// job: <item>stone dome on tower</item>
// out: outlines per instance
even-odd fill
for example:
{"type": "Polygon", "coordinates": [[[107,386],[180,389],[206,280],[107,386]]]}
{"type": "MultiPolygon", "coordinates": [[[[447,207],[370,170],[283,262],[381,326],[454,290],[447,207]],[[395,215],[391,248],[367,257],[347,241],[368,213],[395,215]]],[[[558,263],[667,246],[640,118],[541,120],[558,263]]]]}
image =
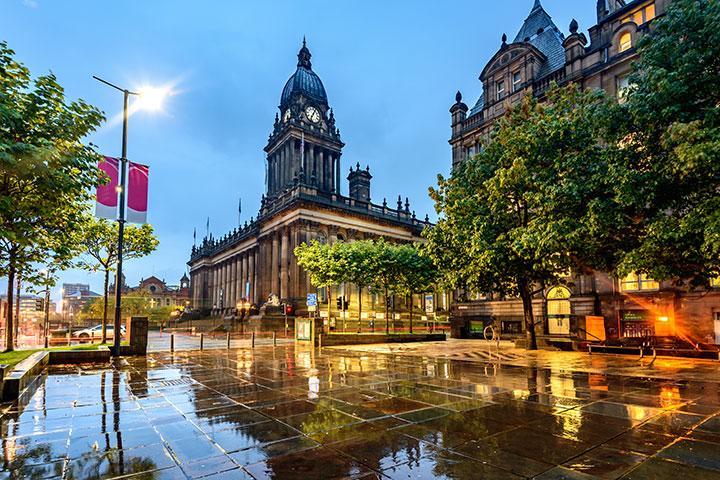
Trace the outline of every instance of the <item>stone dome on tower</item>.
{"type": "Polygon", "coordinates": [[[305,39],[303,39],[303,45],[298,54],[298,60],[297,69],[293,75],[289,78],[284,87],[281,98],[280,107],[284,110],[296,95],[302,95],[323,105],[328,105],[327,95],[322,82],[316,73],[312,69],[311,61],[310,60],[312,55],[306,45],[305,39]]]}

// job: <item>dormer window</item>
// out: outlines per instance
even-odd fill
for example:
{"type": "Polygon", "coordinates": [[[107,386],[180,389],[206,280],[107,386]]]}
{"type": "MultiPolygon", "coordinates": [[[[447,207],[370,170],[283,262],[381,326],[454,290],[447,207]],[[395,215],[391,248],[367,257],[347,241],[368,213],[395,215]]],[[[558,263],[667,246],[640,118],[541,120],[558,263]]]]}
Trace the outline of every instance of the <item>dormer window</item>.
{"type": "Polygon", "coordinates": [[[628,16],[623,19],[622,23],[626,23],[633,22],[639,26],[655,18],[655,7],[654,2],[628,16]]]}
{"type": "Polygon", "coordinates": [[[619,52],[621,53],[626,51],[632,48],[632,36],[630,32],[625,32],[621,34],[619,42],[619,52]]]}
{"type": "Polygon", "coordinates": [[[502,99],[505,95],[505,88],[504,81],[501,80],[496,83],[497,97],[496,97],[498,101],[502,99]]]}
{"type": "Polygon", "coordinates": [[[513,92],[517,92],[520,88],[521,84],[521,76],[520,72],[517,72],[513,73],[513,92]]]}

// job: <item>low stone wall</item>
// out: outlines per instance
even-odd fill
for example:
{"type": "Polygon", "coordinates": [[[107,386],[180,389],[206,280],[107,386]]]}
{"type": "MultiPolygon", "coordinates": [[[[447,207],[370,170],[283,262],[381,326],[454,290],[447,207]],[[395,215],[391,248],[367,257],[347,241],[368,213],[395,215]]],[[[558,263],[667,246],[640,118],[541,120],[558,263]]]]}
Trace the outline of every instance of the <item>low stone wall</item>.
{"type": "Polygon", "coordinates": [[[44,351],[34,353],[24,360],[20,362],[4,377],[2,385],[2,401],[16,400],[22,391],[32,384],[46,367],[49,361],[49,352],[44,351]]]}
{"type": "Polygon", "coordinates": [[[49,364],[69,364],[92,363],[108,363],[110,360],[110,351],[108,347],[102,346],[95,350],[57,350],[48,352],[49,354],[49,364]]]}
{"type": "Polygon", "coordinates": [[[440,341],[446,341],[446,334],[403,334],[399,335],[369,334],[324,334],[320,336],[320,341],[322,346],[357,345],[364,344],[401,343],[440,341]]]}
{"type": "Polygon", "coordinates": [[[102,346],[95,350],[63,350],[41,351],[36,352],[17,364],[10,372],[5,373],[0,389],[2,401],[9,401],[18,399],[22,392],[31,386],[49,364],[55,365],[60,364],[105,363],[110,362],[110,350],[106,347],[102,346]]]}

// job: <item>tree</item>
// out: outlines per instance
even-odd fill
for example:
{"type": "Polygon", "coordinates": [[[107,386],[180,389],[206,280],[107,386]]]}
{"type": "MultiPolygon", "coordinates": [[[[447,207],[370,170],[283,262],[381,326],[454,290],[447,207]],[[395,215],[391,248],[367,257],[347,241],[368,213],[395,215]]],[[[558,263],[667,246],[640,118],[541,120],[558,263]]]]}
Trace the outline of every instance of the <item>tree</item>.
{"type": "Polygon", "coordinates": [[[404,293],[410,297],[410,333],[412,333],[413,323],[413,314],[412,297],[416,293],[429,291],[433,289],[437,281],[437,270],[431,258],[427,256],[421,255],[416,245],[403,244],[395,247],[401,267],[399,273],[397,289],[400,293],[404,293]]]}
{"type": "MultiPolygon", "coordinates": [[[[14,59],[14,53],[5,42],[0,42],[0,275],[8,277],[8,301],[12,303],[12,287],[16,275],[20,274],[27,282],[36,283],[39,269],[44,264],[66,265],[75,254],[78,243],[77,233],[84,220],[84,202],[90,198],[91,191],[101,180],[96,164],[99,157],[91,144],[84,144],[82,140],[102,123],[104,117],[100,111],[81,100],[66,102],[63,89],[52,74],[41,76],[31,81],[29,69],[14,59]]],[[[12,351],[14,326],[12,309],[8,308],[6,322],[6,349],[12,351]]]]}
{"type": "Polygon", "coordinates": [[[669,3],[667,13],[653,21],[650,33],[643,37],[638,46],[639,55],[625,104],[617,107],[617,125],[615,141],[624,145],[622,161],[617,168],[617,180],[614,184],[618,202],[629,211],[635,230],[635,239],[624,246],[625,253],[620,269],[622,274],[637,271],[648,274],[657,281],[671,279],[691,285],[707,285],[709,280],[720,275],[720,151],[720,53],[720,2],[706,0],[675,0],[669,3]]]}
{"type": "MultiPolygon", "coordinates": [[[[81,237],[82,255],[77,264],[80,268],[93,272],[100,271],[104,272],[102,327],[102,344],[107,340],[106,334],[108,301],[108,289],[110,273],[116,269],[117,260],[118,223],[102,219],[91,218],[83,228],[81,237]]],[[[131,259],[140,258],[149,254],[157,248],[159,242],[155,236],[151,225],[145,224],[139,226],[126,224],[124,231],[123,261],[131,259]]]]}
{"type": "Polygon", "coordinates": [[[428,240],[422,251],[440,268],[440,282],[455,288],[463,287],[521,297],[528,349],[537,349],[532,300],[549,283],[559,283],[570,268],[610,268],[616,260],[614,240],[618,235],[615,219],[620,213],[610,197],[607,172],[610,147],[601,142],[605,116],[600,114],[609,103],[600,92],[582,91],[575,85],[562,88],[553,87],[542,102],[529,95],[498,122],[489,140],[480,153],[457,168],[449,179],[438,177],[438,188],[430,191],[440,217],[438,224],[424,233],[428,240]]]}
{"type": "Polygon", "coordinates": [[[303,243],[295,248],[294,253],[296,256],[298,265],[306,271],[310,278],[312,284],[316,287],[324,287],[328,288],[328,320],[330,315],[330,289],[332,285],[337,285],[346,281],[348,268],[348,263],[347,252],[343,246],[343,242],[336,242],[331,245],[314,240],[309,244],[303,243]]]}
{"type": "Polygon", "coordinates": [[[374,257],[373,252],[376,246],[372,240],[362,240],[349,243],[337,242],[338,248],[344,251],[342,255],[346,260],[348,268],[345,270],[344,281],[354,284],[358,289],[358,333],[361,333],[363,289],[372,284],[374,278],[377,274],[377,266],[374,261],[374,257]]]}

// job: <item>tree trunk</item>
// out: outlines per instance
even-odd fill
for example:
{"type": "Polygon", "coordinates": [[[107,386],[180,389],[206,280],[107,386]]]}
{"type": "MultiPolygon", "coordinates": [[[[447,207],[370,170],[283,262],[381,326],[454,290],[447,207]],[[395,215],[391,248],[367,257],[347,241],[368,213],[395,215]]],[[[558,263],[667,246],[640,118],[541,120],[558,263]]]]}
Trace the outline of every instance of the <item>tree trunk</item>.
{"type": "Polygon", "coordinates": [[[413,332],[413,294],[414,293],[410,292],[410,303],[409,324],[409,333],[412,334],[413,332]]]}
{"type": "Polygon", "coordinates": [[[358,333],[361,333],[361,329],[362,309],[362,286],[358,286],[358,333]]]}
{"type": "Polygon", "coordinates": [[[106,328],[107,324],[108,299],[109,272],[109,269],[106,269],[104,279],[104,302],[103,307],[102,330],[102,338],[101,343],[104,344],[107,342],[106,328]]]}
{"type": "Polygon", "coordinates": [[[385,304],[385,310],[386,330],[386,335],[389,335],[389,322],[388,295],[388,291],[387,287],[384,288],[385,304]]]}
{"type": "Polygon", "coordinates": [[[535,330],[535,325],[532,301],[532,295],[530,291],[530,287],[525,280],[518,283],[523,306],[526,332],[527,344],[527,350],[537,350],[537,342],[535,330]]]}
{"type": "Polygon", "coordinates": [[[5,336],[6,345],[5,352],[14,351],[14,323],[13,312],[14,308],[13,301],[15,277],[15,269],[11,258],[8,276],[7,301],[6,315],[5,336]]]}
{"type": "Polygon", "coordinates": [[[16,309],[14,327],[14,346],[17,347],[18,340],[19,334],[20,312],[21,282],[21,276],[17,273],[17,284],[15,302],[16,303],[15,307],[16,309]]]}
{"type": "Polygon", "coordinates": [[[327,316],[328,328],[328,332],[326,333],[330,333],[331,309],[332,292],[331,287],[330,285],[327,285],[327,300],[328,304],[327,309],[328,318],[327,316]]]}

